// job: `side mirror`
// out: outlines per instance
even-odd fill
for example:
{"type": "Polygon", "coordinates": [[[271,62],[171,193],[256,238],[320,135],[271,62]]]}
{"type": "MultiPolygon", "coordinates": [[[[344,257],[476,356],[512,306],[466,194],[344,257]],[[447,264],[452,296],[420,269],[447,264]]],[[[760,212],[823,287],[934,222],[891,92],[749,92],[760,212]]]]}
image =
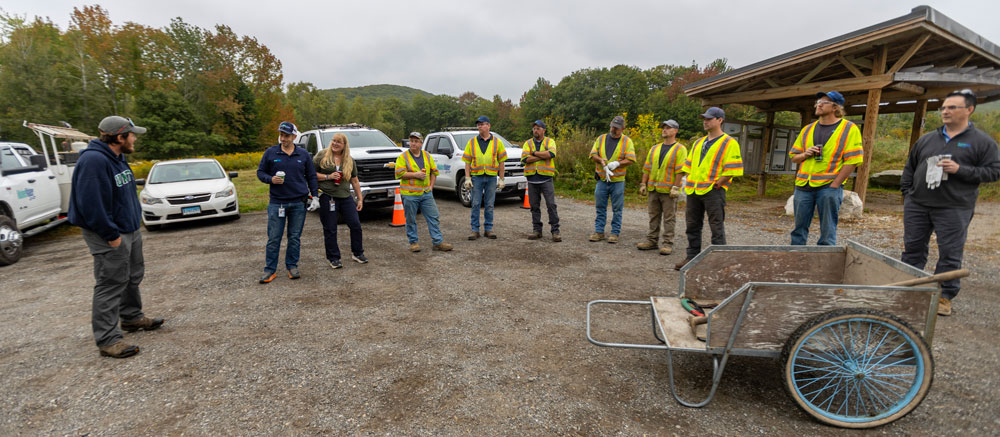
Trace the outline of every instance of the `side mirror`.
{"type": "Polygon", "coordinates": [[[451,157],[454,152],[450,146],[442,148],[439,148],[438,153],[451,157]]]}
{"type": "Polygon", "coordinates": [[[144,178],[138,178],[140,179],[136,179],[135,182],[137,186],[144,186],[146,181],[145,180],[144,178]]]}
{"type": "Polygon", "coordinates": [[[238,177],[238,172],[234,171],[230,171],[232,172],[228,172],[228,175],[230,179],[238,177]]]}
{"type": "Polygon", "coordinates": [[[44,170],[48,167],[48,163],[44,155],[29,155],[29,161],[30,165],[35,166],[40,170],[44,170]]]}

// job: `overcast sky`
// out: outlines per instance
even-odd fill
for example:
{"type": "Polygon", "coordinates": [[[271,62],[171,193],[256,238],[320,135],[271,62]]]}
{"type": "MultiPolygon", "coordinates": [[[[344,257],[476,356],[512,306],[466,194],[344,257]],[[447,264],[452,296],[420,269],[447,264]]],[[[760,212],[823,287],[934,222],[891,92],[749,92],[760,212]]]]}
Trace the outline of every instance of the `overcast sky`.
{"type": "MultiPolygon", "coordinates": [[[[554,83],[576,70],[625,64],[645,68],[663,64],[688,65],[693,61],[701,65],[725,57],[731,66],[739,67],[909,13],[916,2],[874,0],[822,2],[794,0],[756,1],[527,1],[513,0],[490,2],[421,0],[413,1],[346,1],[168,0],[107,0],[99,2],[109,13],[115,25],[130,21],[161,28],[175,17],[204,28],[226,23],[238,34],[254,36],[282,61],[285,82],[308,81],[320,88],[350,87],[385,83],[409,86],[437,94],[459,95],[467,90],[488,98],[496,94],[517,101],[541,76],[554,83]]],[[[1000,1],[923,1],[996,44],[1000,44],[1000,1]]],[[[65,31],[73,8],[92,3],[59,0],[6,0],[1,8],[8,14],[48,17],[65,31]]]]}

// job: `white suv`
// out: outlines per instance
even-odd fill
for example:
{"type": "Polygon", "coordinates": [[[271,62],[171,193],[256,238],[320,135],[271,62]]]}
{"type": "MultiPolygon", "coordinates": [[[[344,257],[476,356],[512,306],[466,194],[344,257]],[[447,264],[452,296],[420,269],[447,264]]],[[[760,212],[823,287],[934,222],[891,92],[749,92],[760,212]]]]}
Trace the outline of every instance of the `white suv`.
{"type": "Polygon", "coordinates": [[[295,141],[313,156],[328,146],[334,134],[341,133],[347,136],[351,155],[356,164],[365,206],[391,206],[394,200],[395,189],[399,186],[399,181],[395,178],[393,165],[400,153],[404,150],[397,145],[387,136],[379,130],[354,123],[345,125],[320,125],[311,130],[301,132],[295,141]]]}
{"type": "MultiPolygon", "coordinates": [[[[435,189],[457,193],[460,200],[464,206],[471,207],[471,195],[469,190],[463,188],[465,173],[465,165],[462,159],[466,142],[479,135],[477,128],[447,128],[443,131],[431,133],[427,135],[424,141],[423,149],[433,157],[440,173],[435,183],[435,189]]],[[[498,196],[510,196],[517,195],[523,200],[527,183],[524,173],[524,167],[520,160],[522,147],[509,141],[495,132],[490,132],[502,142],[507,154],[507,158],[504,165],[505,188],[497,193],[498,196]]]]}

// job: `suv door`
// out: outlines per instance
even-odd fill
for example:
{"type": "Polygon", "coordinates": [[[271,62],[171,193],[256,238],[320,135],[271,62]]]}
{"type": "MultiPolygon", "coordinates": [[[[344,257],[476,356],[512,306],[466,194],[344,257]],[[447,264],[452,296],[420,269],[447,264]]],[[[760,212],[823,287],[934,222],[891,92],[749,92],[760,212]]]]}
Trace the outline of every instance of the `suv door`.
{"type": "Polygon", "coordinates": [[[438,135],[430,138],[428,144],[425,148],[429,150],[439,170],[439,175],[435,185],[439,187],[446,187],[451,190],[454,190],[456,169],[453,168],[455,164],[452,157],[454,154],[454,147],[449,135],[438,135]]]}
{"type": "Polygon", "coordinates": [[[18,227],[22,227],[24,222],[32,215],[31,211],[36,195],[28,180],[37,178],[37,174],[32,172],[24,173],[7,174],[7,171],[23,169],[26,165],[10,145],[0,145],[0,189],[0,200],[6,201],[11,209],[18,227]]]}

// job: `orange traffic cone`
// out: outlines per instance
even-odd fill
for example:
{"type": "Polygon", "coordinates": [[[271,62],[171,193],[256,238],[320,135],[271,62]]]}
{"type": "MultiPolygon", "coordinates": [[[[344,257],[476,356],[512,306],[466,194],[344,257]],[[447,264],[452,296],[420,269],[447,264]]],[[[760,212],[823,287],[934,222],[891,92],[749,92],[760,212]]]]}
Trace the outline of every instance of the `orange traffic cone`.
{"type": "Polygon", "coordinates": [[[528,193],[528,188],[526,184],[524,199],[523,206],[522,204],[521,208],[526,209],[530,209],[530,203],[528,193]]]}
{"type": "Polygon", "coordinates": [[[395,196],[393,208],[393,214],[392,221],[390,226],[395,227],[400,227],[405,226],[405,220],[404,209],[402,203],[399,186],[395,191],[395,196]]]}

